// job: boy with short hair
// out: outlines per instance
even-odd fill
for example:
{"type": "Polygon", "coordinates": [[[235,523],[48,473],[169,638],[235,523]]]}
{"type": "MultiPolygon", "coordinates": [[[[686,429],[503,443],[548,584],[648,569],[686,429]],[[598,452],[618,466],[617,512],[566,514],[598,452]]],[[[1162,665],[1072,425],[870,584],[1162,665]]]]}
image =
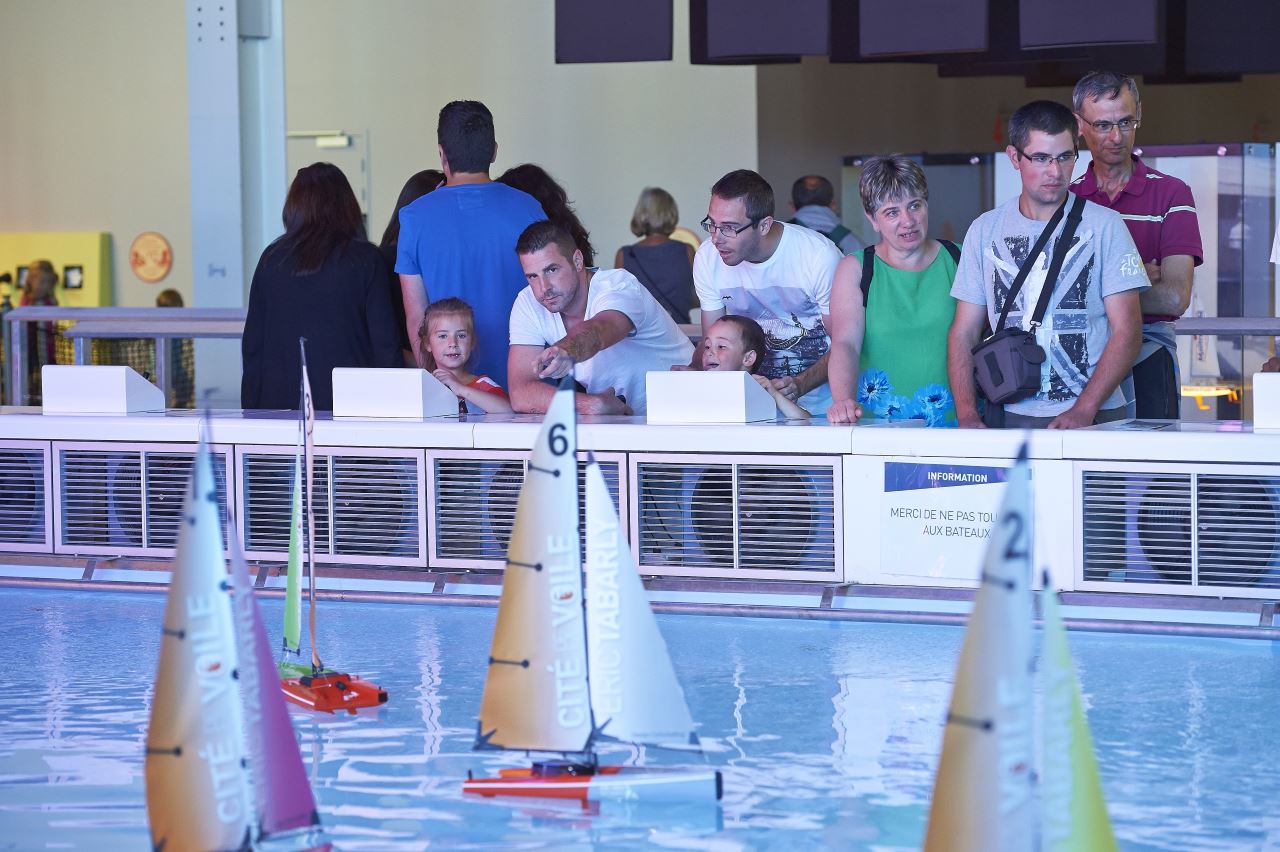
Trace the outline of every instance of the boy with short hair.
{"type": "Polygon", "coordinates": [[[767,379],[756,373],[766,352],[766,342],[763,330],[755,320],[739,315],[729,314],[715,321],[709,328],[700,348],[700,359],[703,371],[735,371],[746,370],[774,399],[780,411],[786,419],[810,419],[810,413],[787,397],[767,379]]]}

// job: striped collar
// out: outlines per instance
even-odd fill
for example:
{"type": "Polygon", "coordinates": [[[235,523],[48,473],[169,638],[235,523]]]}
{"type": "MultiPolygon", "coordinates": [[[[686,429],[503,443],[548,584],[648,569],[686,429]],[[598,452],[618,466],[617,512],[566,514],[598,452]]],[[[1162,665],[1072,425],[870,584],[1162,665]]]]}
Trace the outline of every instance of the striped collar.
{"type": "MultiPolygon", "coordinates": [[[[1131,155],[1134,164],[1132,174],[1120,194],[1127,194],[1135,196],[1142,196],[1147,186],[1148,180],[1161,177],[1148,169],[1140,157],[1131,155]]],[[[1100,193],[1094,169],[1094,163],[1090,162],[1083,176],[1072,183],[1078,194],[1092,200],[1094,196],[1100,193]]],[[[1109,202],[1106,206],[1112,206],[1109,202]]]]}

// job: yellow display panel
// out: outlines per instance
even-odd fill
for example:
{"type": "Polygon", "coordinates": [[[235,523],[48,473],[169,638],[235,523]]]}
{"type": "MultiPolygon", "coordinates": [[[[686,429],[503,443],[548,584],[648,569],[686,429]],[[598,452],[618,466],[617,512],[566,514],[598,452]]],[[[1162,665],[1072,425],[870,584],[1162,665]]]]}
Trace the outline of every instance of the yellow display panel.
{"type": "Polygon", "coordinates": [[[28,266],[33,260],[48,259],[60,276],[55,292],[59,306],[80,307],[100,307],[113,305],[109,232],[0,232],[0,273],[7,272],[13,276],[12,302],[16,308],[19,302],[17,287],[19,267],[28,266]],[[69,267],[79,269],[78,287],[67,285],[76,283],[74,270],[69,283],[67,272],[69,267]]]}

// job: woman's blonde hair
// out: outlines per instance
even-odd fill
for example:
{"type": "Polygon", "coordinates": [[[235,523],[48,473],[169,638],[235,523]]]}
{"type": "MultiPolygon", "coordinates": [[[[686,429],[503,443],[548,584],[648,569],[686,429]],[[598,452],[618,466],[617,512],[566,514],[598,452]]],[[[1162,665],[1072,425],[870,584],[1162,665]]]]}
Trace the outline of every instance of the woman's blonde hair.
{"type": "Polygon", "coordinates": [[[460,316],[464,318],[471,336],[472,353],[474,354],[478,346],[473,308],[466,302],[456,297],[448,297],[431,303],[425,311],[418,333],[420,344],[420,350],[424,370],[435,371],[438,365],[430,352],[429,341],[431,319],[445,316],[460,316]]]}
{"type": "Polygon", "coordinates": [[[656,233],[668,236],[675,230],[679,220],[678,208],[674,198],[666,190],[656,187],[646,187],[640,195],[630,223],[630,230],[636,237],[644,237],[652,233],[656,233]]]}

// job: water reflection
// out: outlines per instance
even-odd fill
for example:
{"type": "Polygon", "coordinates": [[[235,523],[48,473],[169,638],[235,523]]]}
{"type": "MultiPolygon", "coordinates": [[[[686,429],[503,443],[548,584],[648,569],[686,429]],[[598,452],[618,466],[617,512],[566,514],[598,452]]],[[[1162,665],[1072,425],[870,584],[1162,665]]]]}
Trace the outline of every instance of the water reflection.
{"type": "MultiPolygon", "coordinates": [[[[329,838],[343,849],[519,844],[526,848],[665,846],[680,848],[919,848],[961,633],[960,629],[671,615],[659,618],[711,764],[725,772],[726,798],[720,807],[604,806],[470,798],[460,794],[465,773],[525,763],[524,755],[471,752],[493,617],[491,608],[325,604],[321,621],[324,658],[386,686],[392,701],[375,715],[329,716],[298,711],[293,718],[329,838]]],[[[1258,755],[1280,713],[1280,654],[1260,643],[1071,634],[1108,799],[1121,844],[1143,848],[1264,848],[1280,839],[1280,782],[1258,755]]],[[[141,756],[164,599],[141,595],[9,592],[0,598],[0,638],[11,657],[0,670],[3,694],[31,698],[0,703],[0,828],[21,847],[61,843],[73,848],[142,848],[147,842],[141,756]]],[[[604,755],[611,761],[660,766],[690,764],[703,757],[618,745],[604,755]]],[[[280,602],[263,604],[268,627],[280,624],[280,602]]]]}

